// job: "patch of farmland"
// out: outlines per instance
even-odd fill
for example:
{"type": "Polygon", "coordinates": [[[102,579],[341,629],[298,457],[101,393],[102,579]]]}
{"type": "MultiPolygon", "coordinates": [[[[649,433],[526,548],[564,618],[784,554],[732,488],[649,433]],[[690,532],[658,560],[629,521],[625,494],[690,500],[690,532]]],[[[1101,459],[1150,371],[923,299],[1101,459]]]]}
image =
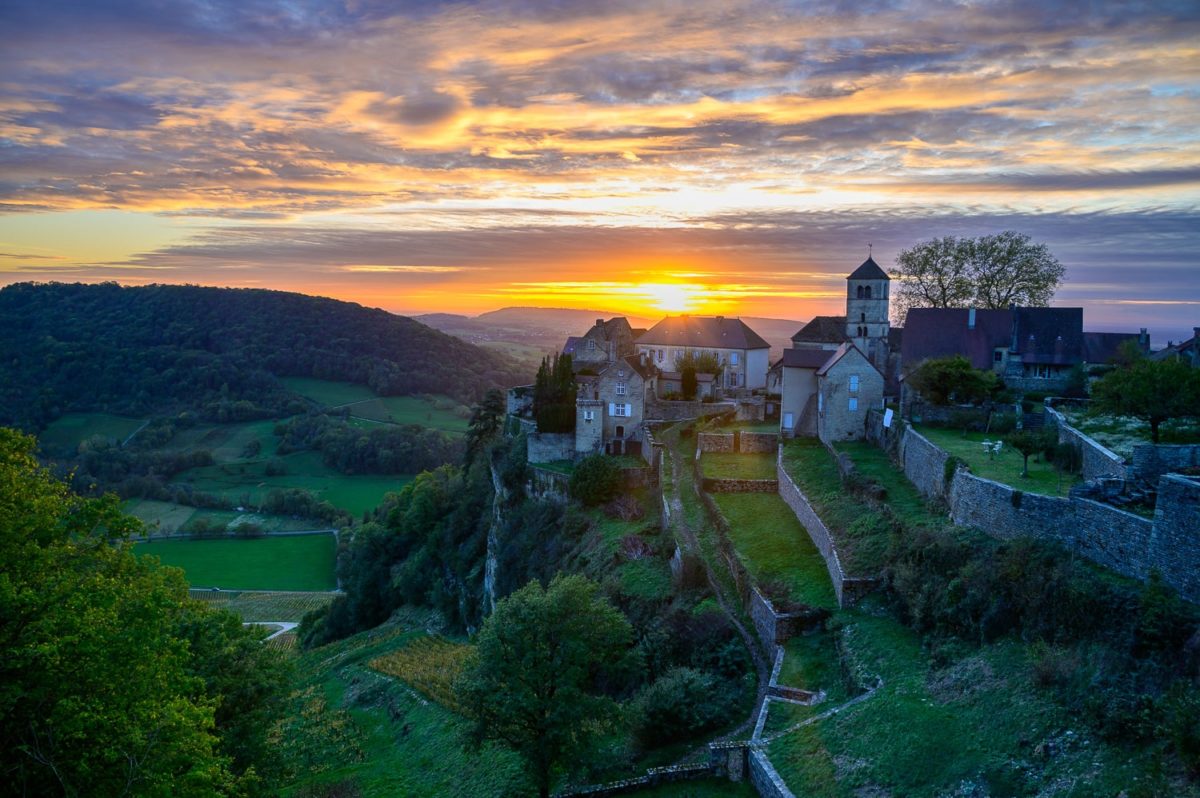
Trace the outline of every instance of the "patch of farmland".
{"type": "Polygon", "coordinates": [[[294,377],[284,377],[279,380],[288,390],[327,407],[334,407],[375,398],[376,394],[368,386],[348,382],[330,381],[310,378],[294,377]]]}
{"type": "MultiPolygon", "coordinates": [[[[331,590],[336,586],[334,571],[336,548],[334,536],[330,534],[261,537],[252,539],[224,538],[185,540],[157,540],[135,543],[134,550],[137,554],[157,556],[163,564],[182,568],[192,587],[216,587],[222,589],[296,591],[331,590]]],[[[278,617],[262,620],[283,620],[278,617]]]]}
{"type": "Polygon", "coordinates": [[[202,520],[211,525],[219,525],[232,530],[242,524],[249,523],[266,532],[301,531],[325,528],[327,523],[307,519],[300,519],[272,514],[198,508],[186,505],[147,499],[134,499],[124,502],[123,511],[144,521],[147,535],[187,533],[195,522],[202,520]]]}
{"type": "Polygon", "coordinates": [[[97,435],[121,443],[144,424],[146,420],[118,416],[105,413],[70,413],[62,416],[49,424],[39,437],[43,451],[52,454],[75,454],[81,442],[97,435]]]}
{"type": "Polygon", "coordinates": [[[231,611],[247,622],[283,621],[288,622],[299,622],[306,613],[321,608],[331,603],[336,594],[329,592],[254,592],[193,589],[188,592],[191,598],[202,601],[214,607],[231,611]]]}

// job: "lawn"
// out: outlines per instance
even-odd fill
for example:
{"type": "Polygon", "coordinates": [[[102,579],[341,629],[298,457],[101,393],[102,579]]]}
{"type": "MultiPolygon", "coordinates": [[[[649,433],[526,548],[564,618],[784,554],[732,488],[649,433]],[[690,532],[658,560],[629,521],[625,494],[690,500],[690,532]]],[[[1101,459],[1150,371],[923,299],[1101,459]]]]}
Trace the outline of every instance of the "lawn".
{"type": "MultiPolygon", "coordinates": [[[[1127,459],[1131,457],[1135,446],[1152,442],[1149,423],[1134,417],[1097,414],[1070,408],[1059,408],[1070,424],[1116,454],[1127,459]]],[[[1183,419],[1173,419],[1163,422],[1160,428],[1160,444],[1179,444],[1200,443],[1200,422],[1183,419]]]]}
{"type": "Polygon", "coordinates": [[[834,537],[842,564],[850,576],[872,576],[883,564],[890,524],[884,513],[865,500],[848,493],[843,487],[836,464],[830,454],[820,442],[811,438],[798,438],[785,442],[782,465],[808,499],[834,537]]]}
{"type": "Polygon", "coordinates": [[[1022,476],[1023,457],[1015,448],[1005,445],[999,455],[989,456],[981,445],[984,440],[995,440],[995,436],[974,432],[964,433],[958,430],[921,426],[917,431],[948,453],[965,461],[974,475],[1008,485],[1026,492],[1052,496],[1067,496],[1072,486],[1081,480],[1078,474],[1059,474],[1053,465],[1033,456],[1029,457],[1029,476],[1022,476]]]}
{"type": "Polygon", "coordinates": [[[201,588],[208,587],[235,590],[316,591],[330,590],[336,587],[334,572],[335,554],[335,540],[331,534],[263,537],[250,539],[224,538],[185,540],[161,540],[134,544],[135,553],[157,556],[164,564],[182,568],[192,586],[201,588]]]}
{"type": "Polygon", "coordinates": [[[304,531],[316,528],[325,528],[325,524],[308,519],[301,519],[264,513],[255,513],[197,508],[186,505],[147,499],[131,499],[123,503],[123,511],[138,518],[146,524],[146,534],[151,535],[189,531],[191,524],[198,520],[235,527],[242,523],[249,522],[255,524],[264,531],[304,531]]]}
{"type": "Polygon", "coordinates": [[[909,525],[937,526],[945,522],[944,515],[930,512],[927,501],[893,462],[885,451],[874,445],[866,442],[843,442],[835,445],[836,449],[850,456],[860,474],[882,485],[887,492],[887,503],[892,512],[902,521],[909,525]]]}
{"type": "Polygon", "coordinates": [[[730,525],[730,537],[740,558],[757,583],[770,581],[786,586],[792,600],[814,606],[834,608],[837,603],[824,561],[805,530],[791,510],[777,494],[715,494],[713,498],[730,525]]]}
{"type": "Polygon", "coordinates": [[[43,450],[50,454],[75,454],[81,442],[97,435],[120,444],[144,424],[146,420],[125,417],[102,413],[68,413],[51,422],[38,437],[43,450]]]}
{"type": "Polygon", "coordinates": [[[307,612],[319,609],[333,601],[335,594],[330,592],[249,592],[203,589],[193,589],[188,592],[191,598],[202,601],[214,607],[227,610],[238,615],[246,622],[265,622],[269,621],[300,622],[307,612]]]}
{"type": "Polygon", "coordinates": [[[190,485],[194,490],[210,493],[250,506],[258,506],[272,488],[295,488],[307,490],[356,516],[377,507],[386,493],[399,490],[414,479],[408,475],[344,475],[326,466],[317,452],[306,451],[290,454],[280,459],[287,473],[276,475],[266,475],[267,461],[245,461],[190,469],[177,476],[171,483],[190,485]]]}
{"type": "Polygon", "coordinates": [[[701,454],[701,464],[704,476],[711,478],[734,479],[776,479],[776,461],[774,453],[758,453],[746,454],[727,452],[712,452],[701,454]]]}

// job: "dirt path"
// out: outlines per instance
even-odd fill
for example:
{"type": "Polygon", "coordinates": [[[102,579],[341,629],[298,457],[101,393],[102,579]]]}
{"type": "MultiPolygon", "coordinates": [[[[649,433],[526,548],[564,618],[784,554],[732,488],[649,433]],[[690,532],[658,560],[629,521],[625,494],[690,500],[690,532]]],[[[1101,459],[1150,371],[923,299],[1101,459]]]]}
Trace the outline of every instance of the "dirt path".
{"type": "Polygon", "coordinates": [[[258,621],[254,622],[244,622],[242,626],[279,626],[281,628],[267,636],[264,640],[270,640],[285,633],[293,630],[298,627],[299,623],[295,622],[281,621],[258,621]]]}
{"type": "MultiPolygon", "coordinates": [[[[742,623],[736,612],[731,609],[720,582],[714,575],[711,565],[704,557],[695,531],[688,524],[680,491],[682,464],[680,455],[674,446],[668,444],[664,449],[670,457],[672,480],[672,489],[667,499],[671,518],[678,533],[682,537],[685,550],[696,555],[704,565],[707,580],[722,611],[741,636],[754,663],[757,675],[757,694],[750,717],[736,728],[709,742],[721,742],[746,737],[748,732],[755,728],[760,713],[765,710],[770,674],[770,667],[758,648],[758,642],[742,623]]],[[[708,743],[682,757],[680,763],[694,759],[698,752],[707,753],[708,743]]],[[[699,504],[701,498],[695,494],[693,500],[699,504]]],[[[691,491],[694,495],[697,488],[692,483],[691,491]]]]}

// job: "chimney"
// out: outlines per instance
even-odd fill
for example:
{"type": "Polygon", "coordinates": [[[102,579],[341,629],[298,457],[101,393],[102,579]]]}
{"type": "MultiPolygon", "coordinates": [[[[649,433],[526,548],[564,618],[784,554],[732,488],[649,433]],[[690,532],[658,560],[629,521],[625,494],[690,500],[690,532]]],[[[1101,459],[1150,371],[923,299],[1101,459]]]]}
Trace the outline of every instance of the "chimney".
{"type": "Polygon", "coordinates": [[[968,329],[975,330],[976,322],[976,310],[974,307],[970,307],[968,315],[968,329]]]}
{"type": "Polygon", "coordinates": [[[596,326],[599,327],[603,327],[604,325],[604,318],[600,318],[596,320],[596,326]]]}
{"type": "Polygon", "coordinates": [[[1148,352],[1150,347],[1150,342],[1147,328],[1140,328],[1138,339],[1139,348],[1144,352],[1148,352]]]}

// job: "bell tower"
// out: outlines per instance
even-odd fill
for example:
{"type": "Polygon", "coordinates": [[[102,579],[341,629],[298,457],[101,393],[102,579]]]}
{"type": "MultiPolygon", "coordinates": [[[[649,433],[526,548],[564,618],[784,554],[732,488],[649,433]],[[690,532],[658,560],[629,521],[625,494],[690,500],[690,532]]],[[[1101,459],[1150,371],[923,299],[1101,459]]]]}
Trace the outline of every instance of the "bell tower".
{"type": "Polygon", "coordinates": [[[846,335],[881,371],[885,371],[888,354],[889,318],[889,292],[890,278],[870,256],[847,277],[846,335]]]}

